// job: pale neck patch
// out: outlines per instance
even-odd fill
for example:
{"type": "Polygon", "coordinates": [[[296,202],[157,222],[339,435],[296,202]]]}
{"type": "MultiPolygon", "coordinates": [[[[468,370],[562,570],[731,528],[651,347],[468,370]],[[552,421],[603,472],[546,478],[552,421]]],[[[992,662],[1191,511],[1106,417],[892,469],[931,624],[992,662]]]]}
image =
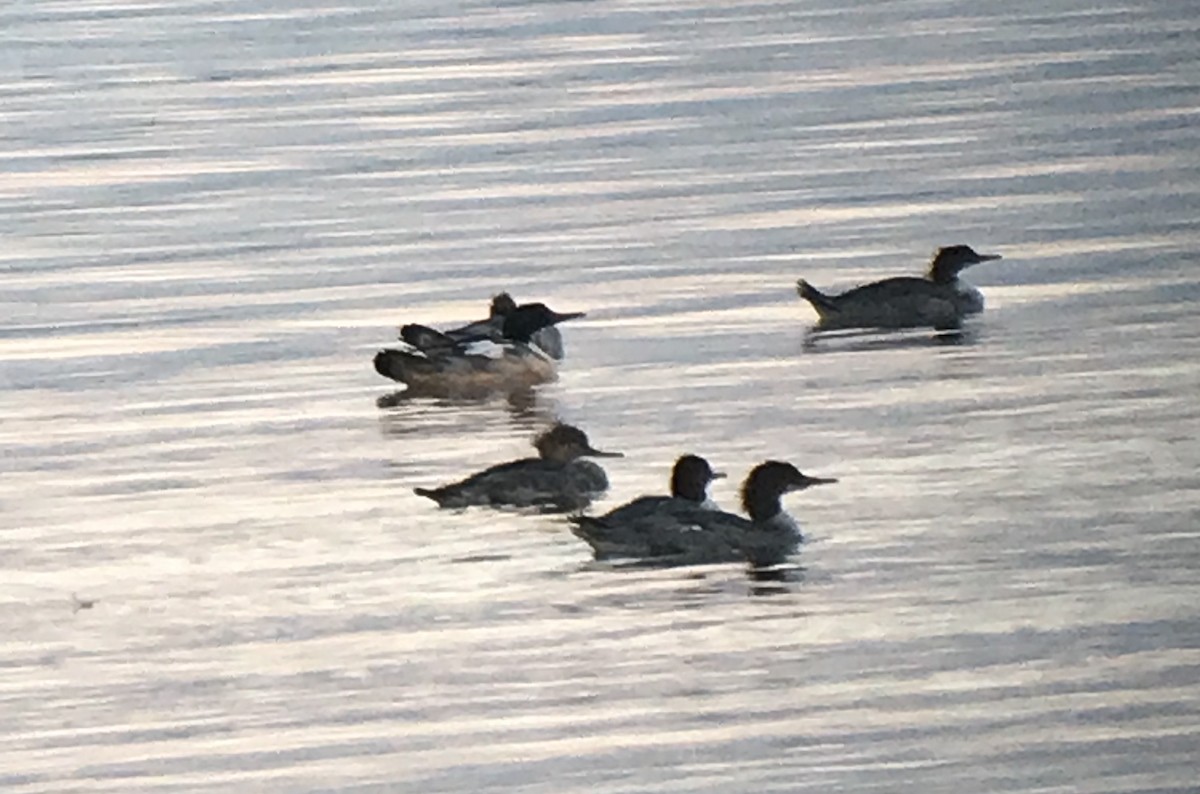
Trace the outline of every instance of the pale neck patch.
{"type": "Polygon", "coordinates": [[[798,522],[790,515],[785,511],[781,510],[778,514],[770,519],[766,522],[771,528],[789,532],[797,537],[802,537],[802,531],[798,522]]]}
{"type": "Polygon", "coordinates": [[[962,311],[968,314],[981,313],[984,308],[984,296],[977,288],[965,282],[959,281],[957,285],[957,290],[962,306],[962,311]]]}

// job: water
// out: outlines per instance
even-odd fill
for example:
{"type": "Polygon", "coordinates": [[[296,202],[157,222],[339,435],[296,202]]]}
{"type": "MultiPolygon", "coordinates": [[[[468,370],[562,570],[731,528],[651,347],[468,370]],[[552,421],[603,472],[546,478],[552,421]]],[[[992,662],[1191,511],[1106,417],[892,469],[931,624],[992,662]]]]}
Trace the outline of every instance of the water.
{"type": "Polygon", "coordinates": [[[0,11],[1,160],[0,493],[0,785],[6,792],[325,791],[720,792],[743,791],[1193,792],[1200,754],[1199,451],[1200,235],[1199,24],[1187,3],[741,2],[284,3],[237,0],[172,4],[13,2],[0,11]],[[625,451],[602,509],[663,487],[674,456],[695,450],[734,475],[714,495],[732,507],[737,481],[756,461],[779,457],[842,482],[787,499],[811,536],[786,582],[754,582],[737,566],[623,572],[596,566],[558,519],[483,512],[439,513],[410,492],[525,453],[529,437],[556,417],[583,425],[598,446],[625,451]],[[400,322],[473,320],[497,289],[590,316],[564,328],[568,352],[560,380],[522,404],[409,402],[381,411],[374,402],[394,391],[369,365],[400,322]],[[921,335],[804,345],[796,277],[830,288],[917,269],[935,245],[958,241],[1006,257],[969,273],[990,306],[963,344],[939,345],[921,335]]]}

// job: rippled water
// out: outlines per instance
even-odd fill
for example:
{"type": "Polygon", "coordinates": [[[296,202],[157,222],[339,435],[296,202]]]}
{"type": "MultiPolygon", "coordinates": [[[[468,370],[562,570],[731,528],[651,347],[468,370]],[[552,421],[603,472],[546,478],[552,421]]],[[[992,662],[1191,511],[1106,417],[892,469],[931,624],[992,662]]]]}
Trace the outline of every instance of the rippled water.
{"type": "Polygon", "coordinates": [[[1035,2],[512,2],[503,4],[268,2],[97,3],[13,2],[0,9],[0,302],[0,517],[0,787],[5,791],[598,791],[1195,792],[1200,753],[1200,447],[1200,269],[1200,23],[1187,2],[1035,2]],[[526,452],[529,437],[556,417],[583,425],[598,445],[624,451],[601,509],[661,489],[674,456],[694,450],[733,474],[714,494],[732,507],[737,477],[771,456],[842,482],[787,499],[811,536],[786,581],[754,582],[739,566],[625,571],[598,566],[558,519],[476,511],[440,513],[410,491],[526,452]],[[590,315],[564,329],[569,353],[560,380],[523,403],[374,402],[394,390],[369,364],[400,322],[472,320],[497,289],[590,315]],[[796,277],[831,288],[919,268],[934,246],[957,241],[1006,257],[970,272],[990,307],[960,345],[939,344],[921,334],[802,342],[812,312],[795,298],[796,277]]]}

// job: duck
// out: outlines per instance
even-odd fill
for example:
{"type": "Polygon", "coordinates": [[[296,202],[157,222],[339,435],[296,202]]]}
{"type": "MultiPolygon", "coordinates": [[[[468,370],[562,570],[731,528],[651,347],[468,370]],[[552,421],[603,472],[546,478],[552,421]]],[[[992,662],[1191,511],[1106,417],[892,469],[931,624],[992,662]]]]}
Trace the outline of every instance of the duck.
{"type": "Polygon", "coordinates": [[[560,422],[536,437],[533,443],[538,452],[538,457],[525,458],[493,466],[457,482],[431,489],[415,488],[413,493],[434,501],[442,508],[463,508],[471,506],[534,508],[547,513],[583,510],[608,489],[608,476],[601,466],[587,458],[623,458],[620,452],[603,451],[594,448],[586,434],[577,427],[560,422]]]}
{"type": "MultiPolygon", "coordinates": [[[[433,331],[424,325],[408,324],[400,327],[400,338],[412,347],[424,351],[426,344],[436,347],[443,338],[448,338],[456,342],[470,342],[481,339],[503,340],[503,325],[506,318],[517,310],[518,305],[508,292],[501,292],[492,297],[489,307],[489,315],[487,319],[475,321],[462,326],[441,332],[433,331]]],[[[552,359],[560,361],[564,358],[565,352],[561,332],[553,325],[538,330],[531,335],[531,342],[552,359]]]]}
{"type": "Polygon", "coordinates": [[[677,459],[672,469],[670,481],[670,495],[641,496],[598,517],[572,516],[568,519],[573,525],[573,532],[592,546],[597,560],[618,557],[636,558],[656,556],[652,542],[655,528],[665,523],[673,522],[677,514],[688,516],[693,509],[717,510],[716,504],[708,497],[708,487],[714,480],[724,478],[726,473],[713,470],[709,462],[699,455],[685,454],[677,459]]]}
{"type": "Polygon", "coordinates": [[[407,349],[383,349],[374,356],[374,368],[382,376],[407,384],[412,392],[434,397],[467,397],[484,396],[496,393],[524,391],[557,378],[557,362],[532,341],[534,334],[559,323],[585,316],[583,312],[559,313],[540,303],[522,304],[504,316],[499,334],[487,333],[450,335],[416,323],[401,328],[401,338],[407,343],[407,349]]]}
{"type": "Polygon", "coordinates": [[[601,517],[571,516],[572,531],[591,546],[597,559],[622,556],[665,565],[689,565],[744,561],[757,569],[781,565],[798,547],[803,538],[798,523],[783,509],[781,498],[784,494],[824,484],[836,483],[837,479],[805,475],[789,462],[769,460],[755,466],[746,477],[741,490],[741,505],[749,518],[676,499],[662,509],[644,514],[617,516],[623,508],[601,517]]]}
{"type": "Polygon", "coordinates": [[[813,331],[827,331],[849,329],[901,329],[931,327],[939,331],[959,330],[965,318],[983,312],[984,302],[982,292],[958,278],[961,271],[973,265],[1003,258],[998,254],[979,254],[966,244],[937,248],[924,277],[894,277],[867,284],[837,295],[823,293],[801,278],[796,284],[801,298],[809,302],[820,316],[813,331]]]}

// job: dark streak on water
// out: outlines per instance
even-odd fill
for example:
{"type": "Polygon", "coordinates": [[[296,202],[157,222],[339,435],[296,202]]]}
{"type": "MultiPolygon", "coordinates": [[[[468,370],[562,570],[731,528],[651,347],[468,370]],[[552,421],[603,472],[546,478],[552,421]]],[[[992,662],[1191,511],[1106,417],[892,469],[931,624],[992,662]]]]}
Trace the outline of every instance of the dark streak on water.
{"type": "MultiPolygon", "coordinates": [[[[16,794],[74,791],[926,791],[1192,792],[1200,754],[1200,636],[1194,575],[1200,564],[1200,313],[1199,23],[1187,2],[741,2],[354,3],[230,1],[152,5],[43,1],[0,8],[0,274],[0,450],[0,711],[0,788],[16,794]],[[736,475],[771,456],[841,479],[839,486],[788,499],[813,538],[779,581],[753,581],[735,566],[669,571],[596,565],[555,518],[432,510],[409,491],[524,452],[528,437],[555,417],[582,423],[599,445],[627,453],[609,466],[615,502],[662,488],[672,458],[695,450],[736,475]],[[377,400],[393,391],[368,364],[402,320],[467,320],[500,287],[590,316],[569,329],[563,378],[530,400],[484,404],[377,400]],[[971,273],[990,309],[957,345],[912,336],[803,342],[797,276],[831,288],[918,267],[934,246],[953,241],[1006,256],[971,273]]],[[[733,505],[736,481],[715,494],[733,505]]]]}

